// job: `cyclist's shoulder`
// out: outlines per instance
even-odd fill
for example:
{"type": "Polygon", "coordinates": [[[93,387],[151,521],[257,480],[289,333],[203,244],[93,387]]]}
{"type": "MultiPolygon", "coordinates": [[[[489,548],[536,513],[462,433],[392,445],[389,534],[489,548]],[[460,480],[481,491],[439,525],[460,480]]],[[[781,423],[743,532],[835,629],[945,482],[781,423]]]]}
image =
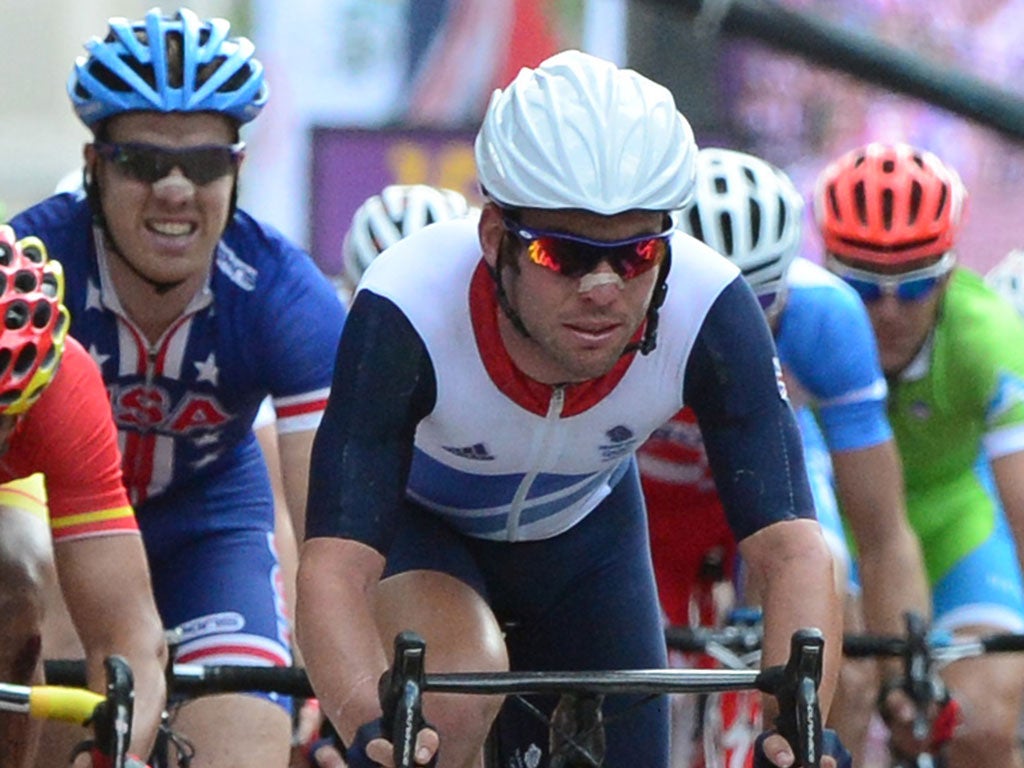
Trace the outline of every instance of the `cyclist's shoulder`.
{"type": "Polygon", "coordinates": [[[876,379],[881,376],[873,332],[865,308],[853,289],[818,265],[803,259],[796,259],[787,273],[787,298],[780,317],[777,339],[781,360],[806,384],[832,374],[838,374],[845,380],[849,371],[865,369],[864,374],[876,379]]]}
{"type": "Polygon", "coordinates": [[[1024,324],[1010,305],[991,289],[977,273],[964,268],[957,268],[950,281],[936,325],[936,342],[949,352],[947,363],[951,365],[959,363],[964,372],[978,371],[990,366],[1009,366],[1019,368],[1024,375],[1024,346],[1020,342],[1024,335],[1024,324]]]}
{"type": "Polygon", "coordinates": [[[43,240],[51,257],[66,262],[91,248],[92,214],[87,201],[74,193],[60,193],[47,198],[15,215],[10,221],[17,237],[36,236],[43,240]]]}
{"type": "Polygon", "coordinates": [[[215,260],[217,277],[211,284],[220,301],[230,297],[264,311],[267,301],[289,305],[308,306],[327,317],[344,315],[343,307],[331,282],[317,266],[308,252],[270,224],[257,220],[243,210],[237,210],[226,228],[218,245],[215,260]]]}

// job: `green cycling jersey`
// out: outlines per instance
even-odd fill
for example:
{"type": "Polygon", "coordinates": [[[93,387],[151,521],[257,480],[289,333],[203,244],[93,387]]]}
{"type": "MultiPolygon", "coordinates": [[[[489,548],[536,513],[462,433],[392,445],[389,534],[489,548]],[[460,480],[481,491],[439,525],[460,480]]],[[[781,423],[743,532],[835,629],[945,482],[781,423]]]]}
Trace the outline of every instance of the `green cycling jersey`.
{"type": "Polygon", "coordinates": [[[889,416],[903,462],[910,520],[922,543],[929,579],[933,584],[992,533],[998,502],[986,460],[1024,450],[1024,326],[1014,310],[986,286],[978,275],[959,267],[953,273],[939,311],[936,327],[921,353],[896,380],[890,380],[889,416]]]}

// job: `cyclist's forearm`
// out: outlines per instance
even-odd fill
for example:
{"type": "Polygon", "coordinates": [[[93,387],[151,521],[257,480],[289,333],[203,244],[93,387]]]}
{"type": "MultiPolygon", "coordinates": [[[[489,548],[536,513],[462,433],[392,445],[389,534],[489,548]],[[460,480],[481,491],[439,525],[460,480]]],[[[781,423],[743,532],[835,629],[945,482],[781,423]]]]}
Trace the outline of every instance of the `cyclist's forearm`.
{"type": "Polygon", "coordinates": [[[296,633],[310,680],[324,713],[335,726],[344,741],[350,743],[361,725],[380,717],[377,682],[390,665],[372,613],[372,600],[382,561],[379,555],[363,545],[336,539],[317,538],[307,542],[302,549],[298,578],[296,618],[296,633]]]}
{"type": "MultiPolygon", "coordinates": [[[[120,655],[126,658],[132,671],[134,690],[133,714],[130,750],[133,754],[144,757],[149,755],[153,747],[166,703],[165,655],[159,652],[158,644],[162,646],[162,636],[159,632],[156,641],[151,643],[144,643],[144,647],[135,652],[123,643],[118,644],[120,655]]],[[[89,687],[98,692],[105,692],[106,680],[103,660],[111,653],[101,650],[96,652],[87,652],[88,678],[89,687]]]]}
{"type": "MultiPolygon", "coordinates": [[[[841,653],[841,612],[832,572],[832,558],[815,521],[797,520],[775,524],[744,540],[740,545],[742,555],[762,585],[762,593],[765,627],[762,666],[781,665],[788,659],[792,634],[797,629],[811,627],[819,629],[825,638],[825,661],[822,680],[819,689],[822,713],[827,714],[836,684],[841,653]]],[[[769,711],[774,711],[774,702],[768,702],[769,711]]]]}
{"type": "MultiPolygon", "coordinates": [[[[908,611],[927,619],[931,612],[929,593],[923,569],[908,567],[906,563],[913,563],[915,554],[919,557],[921,552],[915,535],[908,540],[895,537],[888,544],[860,557],[858,562],[863,589],[863,607],[865,627],[868,633],[880,635],[902,635],[905,630],[905,616],[908,611]],[[900,589],[895,589],[890,585],[900,585],[900,589]]],[[[880,661],[883,678],[900,674],[903,668],[899,659],[884,659],[880,661]]]]}

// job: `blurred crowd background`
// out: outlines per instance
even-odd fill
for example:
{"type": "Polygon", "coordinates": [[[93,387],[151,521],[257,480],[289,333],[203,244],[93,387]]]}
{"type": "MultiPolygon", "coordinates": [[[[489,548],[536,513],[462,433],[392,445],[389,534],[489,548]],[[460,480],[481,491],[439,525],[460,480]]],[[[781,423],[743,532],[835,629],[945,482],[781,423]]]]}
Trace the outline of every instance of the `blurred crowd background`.
{"type": "MultiPolygon", "coordinates": [[[[228,17],[235,31],[254,38],[272,89],[269,106],[244,137],[251,147],[242,178],[242,204],[308,247],[327,273],[340,270],[339,247],[350,215],[357,203],[389,182],[445,184],[476,197],[471,146],[473,133],[492,89],[560,48],[579,47],[633,67],[671,87],[701,142],[749,150],[787,169],[806,194],[829,158],[872,139],[905,140],[936,152],[960,171],[971,194],[969,220],[960,248],[962,261],[983,271],[1012,247],[1024,245],[1024,146],[953,114],[864,83],[754,41],[719,34],[670,3],[636,0],[192,0],[197,13],[228,17]]],[[[66,77],[86,38],[104,33],[108,16],[141,17],[154,3],[101,0],[0,0],[6,35],[0,55],[6,74],[0,128],[5,161],[0,164],[0,198],[7,216],[49,193],[60,178],[77,168],[87,133],[75,120],[64,91],[66,77]]],[[[1024,98],[1024,0],[774,0],[786,8],[808,13],[848,31],[869,35],[930,62],[970,74],[1024,98]]],[[[808,227],[807,256],[818,259],[818,244],[808,227]]]]}

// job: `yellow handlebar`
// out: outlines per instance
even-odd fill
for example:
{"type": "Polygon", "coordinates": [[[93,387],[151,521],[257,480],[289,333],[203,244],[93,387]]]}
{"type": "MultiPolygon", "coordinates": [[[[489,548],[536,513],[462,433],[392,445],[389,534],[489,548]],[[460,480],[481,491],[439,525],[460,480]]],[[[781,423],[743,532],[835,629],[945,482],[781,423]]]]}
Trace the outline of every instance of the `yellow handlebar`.
{"type": "Polygon", "coordinates": [[[29,713],[31,717],[52,720],[59,720],[83,725],[91,718],[97,705],[106,700],[103,695],[85,689],[59,686],[32,686],[29,693],[29,713]]]}

